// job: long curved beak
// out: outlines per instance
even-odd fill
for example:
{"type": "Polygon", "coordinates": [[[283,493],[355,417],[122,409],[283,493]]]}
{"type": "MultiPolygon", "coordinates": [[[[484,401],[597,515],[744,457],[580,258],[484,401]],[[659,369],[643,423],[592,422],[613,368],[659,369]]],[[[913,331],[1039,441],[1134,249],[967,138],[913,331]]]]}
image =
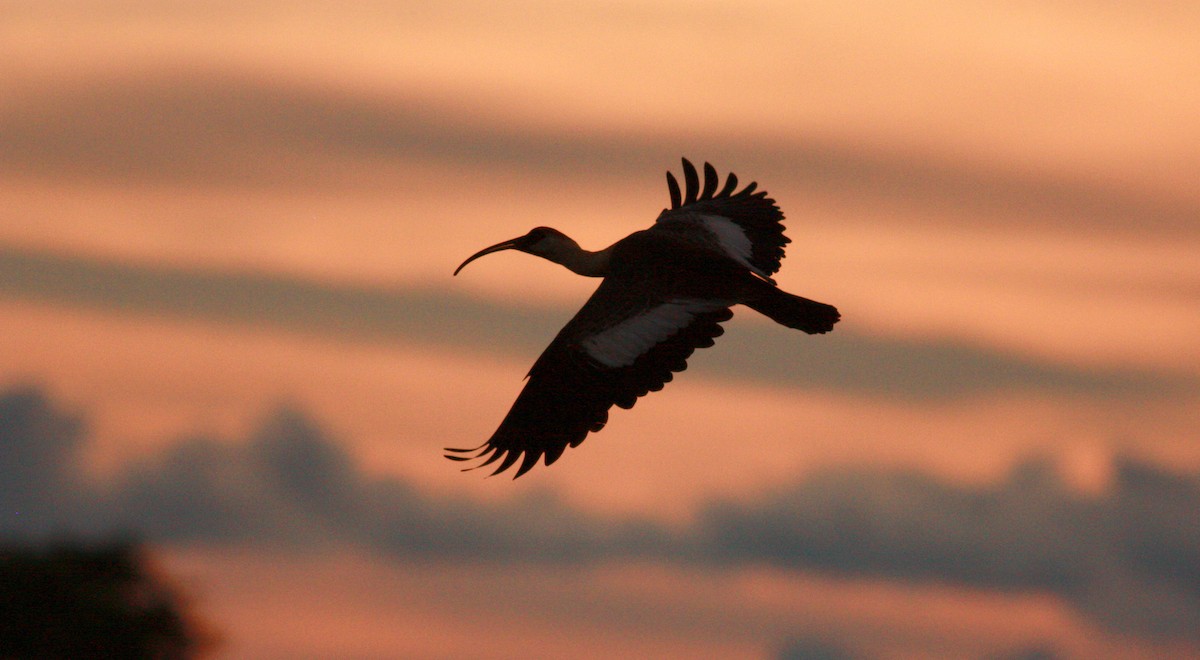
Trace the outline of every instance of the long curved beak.
{"type": "Polygon", "coordinates": [[[474,254],[468,258],[453,272],[455,276],[469,263],[483,256],[500,251],[517,248],[517,241],[520,239],[512,239],[486,248],[474,254]]]}

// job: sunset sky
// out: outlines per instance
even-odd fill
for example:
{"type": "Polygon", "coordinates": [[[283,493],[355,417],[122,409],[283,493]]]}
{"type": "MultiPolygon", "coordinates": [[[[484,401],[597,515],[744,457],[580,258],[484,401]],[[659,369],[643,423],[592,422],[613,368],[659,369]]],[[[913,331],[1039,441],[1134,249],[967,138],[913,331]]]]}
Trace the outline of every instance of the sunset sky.
{"type": "Polygon", "coordinates": [[[604,657],[1169,658],[1200,652],[1200,188],[1200,8],[1184,2],[542,2],[204,2],[0,1],[0,471],[0,536],[24,540],[136,530],[223,640],[218,657],[604,657]],[[777,279],[784,289],[839,306],[844,318],[832,335],[809,337],[743,309],[665,390],[613,415],[604,431],[517,481],[459,472],[440,448],[479,445],[503,418],[534,359],[597,283],[516,251],[488,257],[452,278],[454,267],[478,249],[550,224],[595,250],[648,225],[669,202],[664,175],[685,157],[757,182],[784,210],[792,243],[777,279]]]}

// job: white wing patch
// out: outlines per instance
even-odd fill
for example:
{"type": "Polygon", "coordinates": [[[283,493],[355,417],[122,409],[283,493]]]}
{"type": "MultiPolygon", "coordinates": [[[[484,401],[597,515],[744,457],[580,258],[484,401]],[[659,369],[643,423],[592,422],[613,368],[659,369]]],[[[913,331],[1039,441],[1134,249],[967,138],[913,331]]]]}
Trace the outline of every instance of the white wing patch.
{"type": "Polygon", "coordinates": [[[726,307],[727,303],[709,300],[681,299],[664,303],[623,321],[583,340],[581,344],[590,356],[605,367],[614,368],[629,366],[639,357],[689,324],[697,314],[714,311],[726,307]]]}
{"type": "Polygon", "coordinates": [[[716,239],[719,246],[728,256],[757,274],[771,281],[769,275],[751,263],[752,251],[752,243],[742,227],[725,217],[716,215],[703,214],[699,216],[701,223],[716,239]]]}

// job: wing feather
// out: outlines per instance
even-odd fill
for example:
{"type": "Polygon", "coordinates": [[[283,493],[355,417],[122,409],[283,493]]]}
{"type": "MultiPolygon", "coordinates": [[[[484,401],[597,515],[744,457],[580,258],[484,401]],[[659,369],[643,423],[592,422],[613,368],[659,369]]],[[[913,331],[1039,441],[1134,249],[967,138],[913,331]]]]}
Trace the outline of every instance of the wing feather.
{"type": "Polygon", "coordinates": [[[678,208],[681,204],[681,195],[679,185],[674,175],[669,170],[666,174],[668,187],[672,208],[678,208]]]}
{"type": "Polygon", "coordinates": [[[727,197],[731,195],[737,187],[738,181],[736,174],[730,172],[725,185],[717,195],[719,197],[727,197]]]}
{"type": "Polygon", "coordinates": [[[473,450],[447,449],[447,458],[457,461],[483,459],[474,469],[501,461],[492,474],[504,472],[520,461],[514,479],[529,471],[543,456],[546,466],[557,461],[568,446],[577,447],[589,433],[603,429],[612,405],[628,409],[649,392],[661,390],[676,372],[686,370],[687,360],[696,348],[711,346],[724,329],[719,325],[733,316],[726,303],[695,304],[689,311],[689,319],[660,341],[655,342],[626,366],[610,367],[594,359],[583,343],[599,329],[636,317],[666,302],[649,296],[630,301],[629,292],[647,291],[625,276],[607,277],[589,300],[544,351],[530,370],[527,382],[500,426],[487,442],[473,450]]]}
{"type": "Polygon", "coordinates": [[[659,215],[654,230],[671,232],[696,244],[729,252],[724,238],[712,230],[711,219],[718,218],[735,227],[750,245],[749,255],[745,257],[752,269],[765,277],[779,271],[784,255],[784,248],[790,241],[784,233],[784,216],[774,200],[767,196],[767,192],[756,192],[758,183],[752,182],[737,192],[738,179],[733,173],[729,174],[724,186],[720,186],[720,176],[710,164],[704,163],[704,180],[702,189],[695,167],[686,159],[682,159],[686,190],[681,200],[675,178],[668,172],[668,186],[672,205],[659,215]]]}
{"type": "Polygon", "coordinates": [[[699,183],[697,171],[693,165],[685,159],[683,161],[683,170],[686,188],[684,204],[691,204],[696,202],[699,189],[699,183]]]}
{"type": "Polygon", "coordinates": [[[699,198],[701,200],[711,199],[716,189],[720,182],[719,176],[713,166],[706,161],[703,166],[704,170],[704,186],[699,198]]]}

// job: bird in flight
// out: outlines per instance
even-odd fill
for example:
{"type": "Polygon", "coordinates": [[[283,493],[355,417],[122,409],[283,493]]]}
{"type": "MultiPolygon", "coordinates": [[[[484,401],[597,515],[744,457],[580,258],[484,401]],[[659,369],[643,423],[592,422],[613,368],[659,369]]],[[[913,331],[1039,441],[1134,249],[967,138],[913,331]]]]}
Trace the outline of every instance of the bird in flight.
{"type": "Polygon", "coordinates": [[[739,191],[737,177],[731,172],[722,187],[717,170],[705,162],[702,181],[692,162],[682,159],[684,190],[671,172],[666,173],[671,206],[661,212],[653,226],[633,233],[601,251],[587,251],[559,230],[539,226],[523,236],[485,248],[466,259],[454,272],[483,256],[512,248],[559,264],[580,275],[604,278],[595,292],[536,360],[515,403],[490,439],[474,449],[446,448],[446,458],[457,461],[481,460],[471,470],[499,462],[492,475],[503,472],[521,461],[514,478],[528,472],[542,457],[547,467],[559,459],[567,447],[577,447],[589,433],[603,429],[612,405],[630,409],[641,396],[660,389],[687,366],[685,362],[695,349],[709,347],[724,332],[720,324],[732,318],[731,306],[742,304],[785,326],[811,334],[828,333],[841,317],[836,307],[779,290],[771,276],[779,270],[786,243],[780,208],[753,181],[739,191]]]}

